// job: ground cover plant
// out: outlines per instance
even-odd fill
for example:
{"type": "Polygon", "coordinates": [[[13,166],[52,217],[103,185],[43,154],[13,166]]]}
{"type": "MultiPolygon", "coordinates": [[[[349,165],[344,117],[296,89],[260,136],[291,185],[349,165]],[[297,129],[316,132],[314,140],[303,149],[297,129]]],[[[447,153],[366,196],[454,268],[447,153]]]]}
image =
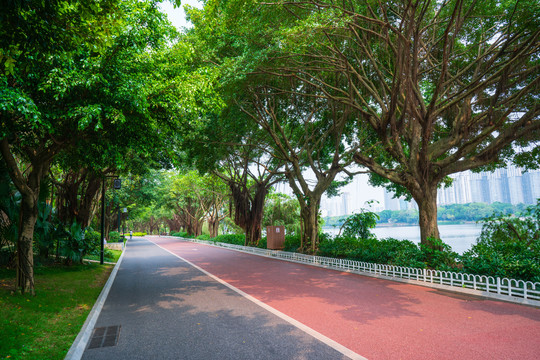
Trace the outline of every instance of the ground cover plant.
{"type": "MultiPolygon", "coordinates": [[[[119,250],[109,249],[104,249],[104,261],[107,262],[111,262],[116,263],[120,257],[123,251],[119,250]]],[[[90,260],[99,261],[100,259],[100,254],[98,253],[96,254],[87,255],[83,258],[86,260],[90,260]]]]}
{"type": "Polygon", "coordinates": [[[0,340],[0,359],[23,359],[27,360],[58,359],[64,358],[97,298],[112,269],[110,265],[89,264],[68,266],[57,264],[53,264],[46,266],[35,266],[36,296],[20,295],[15,292],[15,270],[0,269],[0,340]]]}

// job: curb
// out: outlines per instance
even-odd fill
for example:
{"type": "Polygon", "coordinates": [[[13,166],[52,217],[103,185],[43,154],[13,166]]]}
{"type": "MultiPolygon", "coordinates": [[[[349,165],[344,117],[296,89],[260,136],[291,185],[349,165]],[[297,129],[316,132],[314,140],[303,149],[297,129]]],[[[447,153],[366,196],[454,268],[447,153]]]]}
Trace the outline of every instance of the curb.
{"type": "Polygon", "coordinates": [[[65,360],[80,360],[85,350],[92,333],[95,325],[114,281],[125,253],[125,251],[123,251],[100,294],[80,331],[66,355],[65,360]]]}

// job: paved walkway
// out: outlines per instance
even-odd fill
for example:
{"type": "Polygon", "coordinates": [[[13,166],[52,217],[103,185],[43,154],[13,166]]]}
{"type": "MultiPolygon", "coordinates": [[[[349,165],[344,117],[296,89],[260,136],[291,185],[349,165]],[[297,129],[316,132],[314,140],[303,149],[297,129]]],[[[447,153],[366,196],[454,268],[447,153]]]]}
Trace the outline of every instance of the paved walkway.
{"type": "Polygon", "coordinates": [[[347,359],[344,355],[247,299],[173,255],[146,240],[137,238],[130,240],[116,278],[94,328],[112,328],[112,336],[101,338],[95,337],[94,344],[114,343],[114,335],[118,334],[117,345],[93,348],[91,340],[81,359],[102,359],[128,360],[139,359],[235,359],[347,359]],[[120,325],[119,331],[112,327],[120,325]]]}
{"type": "Polygon", "coordinates": [[[354,358],[358,354],[369,359],[537,359],[540,352],[540,309],[440,291],[433,289],[261,257],[169,238],[147,237],[163,249],[145,240],[130,241],[120,270],[96,326],[122,325],[117,346],[86,350],[83,359],[340,359],[346,354],[354,358]]]}

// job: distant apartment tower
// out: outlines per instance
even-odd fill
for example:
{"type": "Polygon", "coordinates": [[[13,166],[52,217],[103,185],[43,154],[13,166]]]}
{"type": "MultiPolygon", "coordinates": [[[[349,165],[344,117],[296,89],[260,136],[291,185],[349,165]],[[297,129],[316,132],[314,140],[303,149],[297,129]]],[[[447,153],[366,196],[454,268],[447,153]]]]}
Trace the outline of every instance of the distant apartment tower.
{"type": "Polygon", "coordinates": [[[341,214],[339,215],[349,215],[350,213],[349,211],[350,207],[349,205],[350,193],[346,192],[343,192],[341,196],[341,214]]]}
{"type": "Polygon", "coordinates": [[[384,204],[385,210],[391,210],[393,211],[400,210],[400,203],[399,199],[392,197],[395,195],[394,194],[390,192],[385,190],[384,195],[384,204]]]}
{"type": "Polygon", "coordinates": [[[540,170],[531,170],[527,172],[520,168],[511,165],[506,168],[501,168],[491,172],[472,173],[468,171],[452,175],[453,183],[451,187],[438,190],[438,205],[459,204],[474,202],[478,202],[489,203],[498,202],[516,204],[522,203],[529,204],[534,204],[540,196],[540,170]]]}
{"type": "Polygon", "coordinates": [[[385,189],[384,196],[384,210],[390,210],[395,211],[400,210],[417,209],[417,206],[414,200],[410,201],[406,201],[404,197],[394,198],[394,194],[386,190],[385,189]]]}

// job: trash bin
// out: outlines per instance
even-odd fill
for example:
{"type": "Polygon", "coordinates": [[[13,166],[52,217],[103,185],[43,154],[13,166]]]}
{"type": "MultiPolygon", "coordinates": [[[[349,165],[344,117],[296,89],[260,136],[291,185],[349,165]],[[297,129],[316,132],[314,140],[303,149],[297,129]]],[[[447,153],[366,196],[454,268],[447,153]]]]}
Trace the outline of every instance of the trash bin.
{"type": "Polygon", "coordinates": [[[285,231],[284,226],[267,226],[267,249],[279,250],[283,249],[285,238],[285,231]]]}

